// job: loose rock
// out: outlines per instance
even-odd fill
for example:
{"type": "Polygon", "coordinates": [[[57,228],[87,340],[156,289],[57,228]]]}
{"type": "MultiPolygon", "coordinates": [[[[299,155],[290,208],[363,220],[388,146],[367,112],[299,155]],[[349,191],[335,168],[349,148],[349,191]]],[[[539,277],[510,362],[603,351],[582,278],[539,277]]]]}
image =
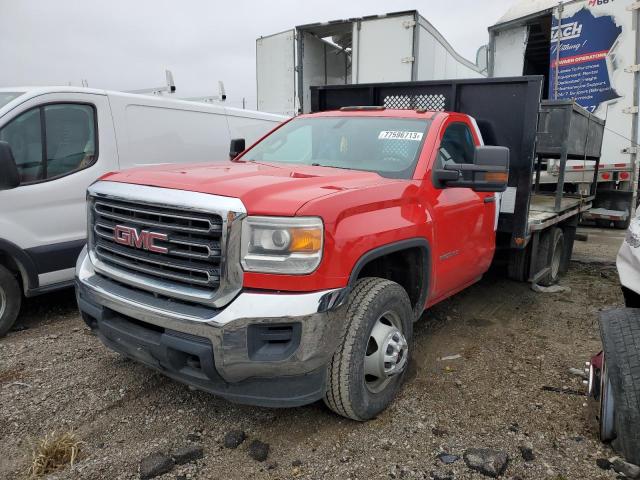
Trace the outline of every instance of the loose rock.
{"type": "Polygon", "coordinates": [[[202,446],[198,445],[191,445],[179,449],[173,452],[172,456],[175,464],[180,465],[197,460],[198,459],[203,458],[203,450],[202,446]]]}
{"type": "Polygon", "coordinates": [[[432,471],[430,475],[433,480],[454,480],[454,476],[453,472],[432,471]]]}
{"type": "Polygon", "coordinates": [[[534,454],[532,449],[527,447],[520,447],[520,452],[522,457],[525,462],[530,462],[534,460],[535,458],[535,454],[534,454]]]}
{"type": "Polygon", "coordinates": [[[509,457],[505,452],[489,449],[481,449],[475,448],[473,449],[468,449],[464,454],[464,460],[468,467],[481,473],[486,476],[497,478],[503,474],[507,467],[509,461],[509,457]]]}
{"type": "Polygon", "coordinates": [[[174,460],[169,456],[159,453],[155,453],[142,459],[140,463],[140,479],[150,479],[171,471],[175,465],[174,460]]]}
{"type": "Polygon", "coordinates": [[[293,461],[292,464],[293,467],[298,467],[303,465],[303,461],[299,459],[297,459],[293,461]]]}
{"type": "Polygon", "coordinates": [[[243,443],[246,438],[245,432],[241,430],[232,430],[225,435],[224,440],[224,446],[227,448],[234,449],[238,447],[239,445],[243,443]]]}
{"type": "Polygon", "coordinates": [[[632,479],[640,479],[640,466],[629,463],[618,457],[614,457],[614,458],[610,460],[612,468],[618,473],[622,474],[626,477],[632,479]]]}
{"type": "Polygon", "coordinates": [[[440,453],[437,457],[442,463],[446,464],[450,464],[454,463],[459,460],[460,457],[458,456],[446,453],[442,452],[444,453],[440,453]]]}
{"type": "Polygon", "coordinates": [[[269,444],[262,442],[258,440],[254,440],[249,446],[248,449],[249,456],[255,460],[261,462],[266,460],[268,456],[270,447],[269,444]]]}

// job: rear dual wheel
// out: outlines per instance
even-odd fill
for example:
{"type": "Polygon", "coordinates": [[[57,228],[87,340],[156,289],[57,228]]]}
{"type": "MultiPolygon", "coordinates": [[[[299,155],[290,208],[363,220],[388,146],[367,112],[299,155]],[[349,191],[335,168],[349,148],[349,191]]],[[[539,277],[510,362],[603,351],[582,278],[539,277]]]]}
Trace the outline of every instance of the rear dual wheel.
{"type": "Polygon", "coordinates": [[[358,421],[364,421],[373,418],[389,405],[403,384],[409,359],[409,349],[413,325],[413,313],[410,300],[405,290],[395,282],[378,278],[365,278],[358,281],[350,297],[347,309],[346,327],[342,340],[333,357],[329,367],[327,391],[324,400],[328,407],[339,415],[358,421]]]}
{"type": "Polygon", "coordinates": [[[541,285],[550,286],[557,283],[562,273],[565,260],[565,240],[563,230],[556,227],[542,235],[539,248],[538,257],[539,271],[548,266],[549,272],[537,282],[541,285]]]}

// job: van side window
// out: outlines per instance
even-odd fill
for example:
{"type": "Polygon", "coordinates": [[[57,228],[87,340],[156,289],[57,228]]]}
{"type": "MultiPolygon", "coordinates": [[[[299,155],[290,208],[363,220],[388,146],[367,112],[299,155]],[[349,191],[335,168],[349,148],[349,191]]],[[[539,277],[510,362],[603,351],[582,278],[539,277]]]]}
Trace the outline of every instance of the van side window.
{"type": "Polygon", "coordinates": [[[0,140],[9,143],[21,177],[21,183],[29,183],[43,179],[43,150],[41,124],[40,113],[40,109],[33,109],[22,114],[13,120],[0,131],[0,140]]]}
{"type": "Polygon", "coordinates": [[[21,184],[28,184],[64,176],[91,166],[97,158],[97,147],[95,127],[95,111],[92,106],[83,104],[62,103],[47,105],[30,110],[15,118],[0,131],[0,140],[8,142],[12,149],[21,177],[21,184]]]}
{"type": "Polygon", "coordinates": [[[475,145],[472,134],[468,126],[463,123],[453,123],[447,127],[441,142],[438,154],[438,168],[443,168],[444,164],[451,162],[462,164],[473,164],[475,145]]]}

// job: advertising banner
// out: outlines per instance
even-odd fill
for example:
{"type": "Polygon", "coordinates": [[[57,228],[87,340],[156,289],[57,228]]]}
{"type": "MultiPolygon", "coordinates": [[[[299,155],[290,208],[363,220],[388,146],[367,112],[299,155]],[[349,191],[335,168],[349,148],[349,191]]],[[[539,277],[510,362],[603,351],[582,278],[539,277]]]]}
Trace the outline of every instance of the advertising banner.
{"type": "Polygon", "coordinates": [[[558,20],[554,15],[552,28],[549,94],[550,99],[572,99],[591,112],[595,112],[601,104],[621,97],[612,84],[612,68],[609,54],[614,47],[622,32],[622,26],[617,25],[613,16],[606,15],[596,16],[587,8],[583,8],[571,16],[563,17],[559,27],[558,20]],[[558,37],[560,37],[560,50],[558,63],[558,37]],[[557,86],[555,80],[556,70],[559,72],[557,86]]]}

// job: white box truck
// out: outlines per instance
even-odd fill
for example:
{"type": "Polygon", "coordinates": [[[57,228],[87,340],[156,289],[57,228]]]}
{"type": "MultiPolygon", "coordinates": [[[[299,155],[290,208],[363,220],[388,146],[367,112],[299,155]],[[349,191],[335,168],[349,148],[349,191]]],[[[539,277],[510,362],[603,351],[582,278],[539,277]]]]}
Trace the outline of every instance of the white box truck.
{"type": "Polygon", "coordinates": [[[437,30],[415,10],[371,16],[304,25],[282,32],[258,38],[256,42],[257,108],[261,111],[279,113],[292,116],[310,111],[310,86],[470,78],[477,78],[485,75],[477,65],[458,54],[437,30]]]}
{"type": "MultiPolygon", "coordinates": [[[[638,131],[638,77],[640,69],[640,51],[638,47],[638,4],[632,0],[573,0],[561,2],[554,0],[523,0],[516,4],[494,25],[489,28],[490,39],[487,62],[489,75],[496,77],[524,75],[545,75],[543,98],[565,100],[572,99],[606,121],[601,163],[598,172],[598,189],[592,210],[584,214],[584,219],[593,220],[600,226],[609,226],[612,222],[616,228],[626,228],[635,210],[638,179],[637,163],[638,131]]],[[[574,160],[567,163],[564,180],[578,193],[588,193],[593,174],[594,164],[574,160]]],[[[555,185],[560,174],[558,160],[548,159],[541,176],[541,184],[555,185]]]]}
{"type": "Polygon", "coordinates": [[[23,295],[31,296],[73,285],[75,262],[86,240],[86,194],[88,186],[105,173],[149,164],[212,162],[228,160],[230,139],[241,137],[252,143],[274,128],[287,117],[209,104],[183,101],[168,98],[72,87],[24,88],[0,88],[0,336],[7,332],[17,317],[23,295]]]}

